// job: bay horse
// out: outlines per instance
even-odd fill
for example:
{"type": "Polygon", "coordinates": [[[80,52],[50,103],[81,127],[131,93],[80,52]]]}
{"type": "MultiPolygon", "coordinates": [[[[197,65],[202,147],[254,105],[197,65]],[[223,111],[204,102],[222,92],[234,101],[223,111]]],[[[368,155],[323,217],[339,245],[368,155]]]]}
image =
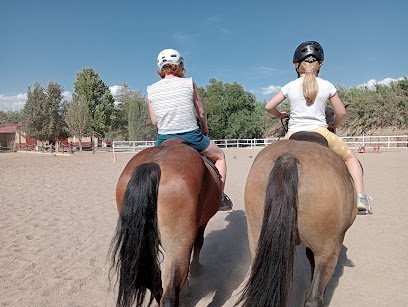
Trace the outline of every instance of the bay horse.
{"type": "Polygon", "coordinates": [[[196,275],[201,271],[199,256],[204,240],[204,232],[209,219],[219,210],[221,197],[221,181],[217,172],[203,160],[199,153],[193,148],[174,139],[162,143],[167,145],[148,148],[136,154],[127,164],[120,176],[116,190],[116,200],[119,216],[115,235],[111,244],[112,269],[117,272],[118,293],[116,305],[121,307],[137,305],[142,306],[148,289],[150,292],[149,307],[154,298],[160,306],[179,306],[179,293],[189,274],[196,275]],[[190,256],[193,254],[190,268],[190,256]]]}
{"type": "Polygon", "coordinates": [[[280,140],[264,148],[255,159],[248,175],[245,190],[245,206],[251,255],[253,259],[249,278],[236,305],[256,307],[287,306],[293,280],[293,270],[295,247],[302,243],[306,246],[306,254],[311,266],[312,276],[311,286],[306,295],[304,306],[323,306],[325,289],[335,270],[346,231],[352,224],[356,216],[356,193],[352,179],[343,160],[329,148],[316,143],[289,139],[290,140],[280,140]]]}

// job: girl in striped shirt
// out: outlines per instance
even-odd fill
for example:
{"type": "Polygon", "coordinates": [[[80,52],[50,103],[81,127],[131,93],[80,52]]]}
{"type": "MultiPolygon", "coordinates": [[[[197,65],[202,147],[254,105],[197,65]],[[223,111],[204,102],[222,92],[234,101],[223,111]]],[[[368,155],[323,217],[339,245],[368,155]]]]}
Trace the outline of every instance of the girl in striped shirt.
{"type": "MultiPolygon", "coordinates": [[[[208,129],[207,116],[196,86],[191,78],[184,78],[185,72],[183,58],[177,50],[171,49],[165,49],[159,53],[157,58],[158,72],[162,79],[147,87],[149,113],[151,121],[158,129],[158,134],[156,142],[156,146],[161,145],[166,139],[177,138],[182,139],[188,142],[199,152],[211,160],[217,168],[221,176],[222,186],[224,188],[227,170],[225,156],[224,152],[212,141],[208,137],[208,129]]],[[[224,211],[232,209],[232,203],[228,196],[223,193],[220,210],[224,211]]]]}

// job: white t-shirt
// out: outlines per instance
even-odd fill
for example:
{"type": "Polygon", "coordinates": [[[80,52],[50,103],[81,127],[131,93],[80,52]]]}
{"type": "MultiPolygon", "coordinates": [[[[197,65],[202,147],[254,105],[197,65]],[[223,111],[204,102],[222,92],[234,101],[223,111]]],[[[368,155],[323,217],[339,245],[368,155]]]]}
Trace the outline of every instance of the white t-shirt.
{"type": "Polygon", "coordinates": [[[153,111],[156,117],[159,134],[170,134],[188,132],[198,129],[197,118],[194,102],[194,91],[192,78],[184,78],[174,77],[172,78],[164,78],[153,84],[147,87],[148,98],[151,103],[153,111]]]}
{"type": "Polygon", "coordinates": [[[304,78],[300,77],[282,87],[281,90],[284,96],[290,100],[290,111],[289,130],[294,132],[301,131],[309,131],[321,127],[327,127],[325,115],[325,111],[328,100],[335,95],[337,91],[333,84],[326,80],[320,78],[316,78],[319,89],[317,96],[313,104],[308,104],[303,95],[302,85],[304,78]]]}

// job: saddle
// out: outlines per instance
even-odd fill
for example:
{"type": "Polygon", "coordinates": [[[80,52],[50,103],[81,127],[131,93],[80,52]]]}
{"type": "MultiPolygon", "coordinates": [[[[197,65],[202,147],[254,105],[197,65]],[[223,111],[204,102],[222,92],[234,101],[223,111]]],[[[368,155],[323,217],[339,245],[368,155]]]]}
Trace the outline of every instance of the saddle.
{"type": "Polygon", "coordinates": [[[288,138],[294,140],[305,141],[314,142],[326,147],[329,147],[328,144],[327,140],[321,135],[320,134],[315,132],[300,131],[293,134],[288,138]]]}

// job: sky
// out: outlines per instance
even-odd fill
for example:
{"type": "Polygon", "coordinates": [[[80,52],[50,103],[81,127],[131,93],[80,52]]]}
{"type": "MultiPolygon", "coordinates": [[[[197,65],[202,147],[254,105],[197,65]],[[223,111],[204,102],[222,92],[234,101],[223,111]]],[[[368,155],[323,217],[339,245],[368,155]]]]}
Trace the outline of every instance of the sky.
{"type": "Polygon", "coordinates": [[[408,75],[408,53],[407,24],[408,0],[344,0],[340,1],[316,0],[310,2],[293,0],[259,1],[208,0],[204,1],[138,1],[72,0],[68,1],[46,0],[0,0],[0,110],[18,110],[24,106],[27,88],[38,82],[45,88],[52,81],[61,85],[67,98],[72,94],[77,72],[90,66],[114,94],[119,85],[124,84],[145,94],[147,85],[159,80],[156,64],[157,54],[163,49],[170,48],[179,50],[183,55],[188,77],[192,77],[198,86],[205,87],[212,78],[228,83],[237,82],[256,95],[258,100],[268,100],[286,83],[296,78],[292,60],[294,51],[301,42],[308,40],[318,40],[324,48],[325,60],[319,76],[337,85],[351,87],[399,79],[408,75]]]}

